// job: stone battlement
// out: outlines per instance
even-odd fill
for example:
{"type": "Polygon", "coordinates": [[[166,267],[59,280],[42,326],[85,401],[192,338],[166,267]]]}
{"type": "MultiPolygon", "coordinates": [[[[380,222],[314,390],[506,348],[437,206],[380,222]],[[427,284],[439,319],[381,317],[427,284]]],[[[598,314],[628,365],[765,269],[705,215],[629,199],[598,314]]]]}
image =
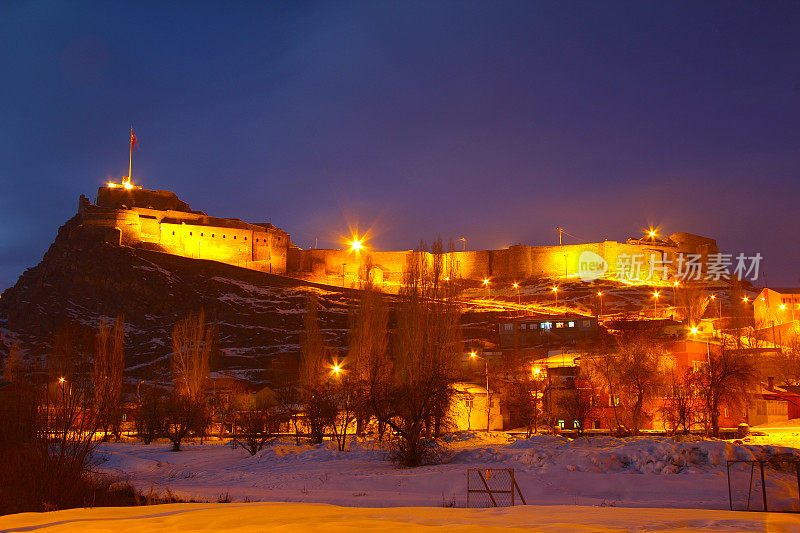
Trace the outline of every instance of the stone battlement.
{"type": "MultiPolygon", "coordinates": [[[[213,217],[201,211],[194,211],[173,192],[136,188],[100,187],[95,204],[82,195],[79,202],[79,214],[84,225],[107,228],[117,235],[119,245],[155,249],[180,256],[212,260],[261,271],[299,277],[333,285],[352,286],[367,278],[386,284],[387,291],[401,280],[412,251],[355,251],[340,249],[301,249],[292,244],[288,233],[268,223],[248,223],[238,219],[213,217]]],[[[615,277],[618,259],[626,255],[642,257],[642,276],[649,275],[651,264],[676,263],[677,254],[699,254],[704,262],[709,254],[718,252],[716,241],[688,233],[676,233],[665,239],[630,239],[625,242],[609,241],[594,243],[548,246],[514,245],[504,249],[451,252],[444,254],[460,278],[469,280],[520,281],[533,278],[577,276],[586,257],[600,257],[606,262],[602,277],[615,277]]]]}

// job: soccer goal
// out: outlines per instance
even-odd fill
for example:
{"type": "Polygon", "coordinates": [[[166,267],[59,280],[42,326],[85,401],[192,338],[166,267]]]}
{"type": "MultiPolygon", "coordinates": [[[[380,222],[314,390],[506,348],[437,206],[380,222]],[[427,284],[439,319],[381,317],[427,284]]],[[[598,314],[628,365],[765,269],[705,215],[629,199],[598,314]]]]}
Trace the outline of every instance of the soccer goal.
{"type": "Polygon", "coordinates": [[[800,512],[800,460],[775,458],[768,460],[727,460],[727,475],[730,509],[741,511],[800,512]]]}
{"type": "Polygon", "coordinates": [[[467,487],[466,508],[515,506],[518,501],[527,506],[527,504],[515,479],[514,469],[467,469],[467,487]]]}

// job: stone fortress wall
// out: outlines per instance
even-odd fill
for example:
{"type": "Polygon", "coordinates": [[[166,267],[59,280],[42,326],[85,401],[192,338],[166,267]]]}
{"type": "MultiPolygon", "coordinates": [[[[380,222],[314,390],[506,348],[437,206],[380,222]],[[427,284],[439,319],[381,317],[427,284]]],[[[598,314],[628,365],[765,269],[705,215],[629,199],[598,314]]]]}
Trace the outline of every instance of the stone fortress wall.
{"type": "MultiPolygon", "coordinates": [[[[200,211],[193,211],[172,192],[120,187],[100,187],[95,205],[82,195],[79,202],[79,213],[85,225],[105,228],[117,245],[154,249],[180,256],[212,260],[261,271],[298,277],[339,286],[356,286],[360,280],[371,279],[387,286],[400,283],[412,251],[378,251],[366,249],[357,252],[347,249],[301,249],[292,244],[287,233],[269,223],[247,223],[237,219],[211,217],[200,211]]],[[[673,262],[672,271],[678,254],[700,254],[704,262],[709,254],[718,252],[715,240],[686,233],[675,233],[665,240],[649,239],[549,246],[514,245],[504,249],[448,252],[443,260],[451,261],[457,276],[467,280],[518,281],[534,278],[577,276],[586,251],[596,254],[607,262],[606,278],[616,277],[617,262],[621,255],[638,256],[642,259],[640,278],[650,275],[650,263],[673,262]]],[[[425,253],[427,260],[432,261],[432,254],[425,253]]]]}

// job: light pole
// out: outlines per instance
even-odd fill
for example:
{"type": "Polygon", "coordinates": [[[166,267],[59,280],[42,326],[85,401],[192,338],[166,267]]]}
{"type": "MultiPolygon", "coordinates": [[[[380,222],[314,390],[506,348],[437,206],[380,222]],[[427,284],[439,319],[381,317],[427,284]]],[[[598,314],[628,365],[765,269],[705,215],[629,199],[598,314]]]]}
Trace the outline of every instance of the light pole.
{"type": "Polygon", "coordinates": [[[490,282],[488,278],[484,278],[483,281],[483,285],[486,287],[487,291],[487,297],[490,297],[490,282]]]}
{"type": "Polygon", "coordinates": [[[597,295],[599,302],[599,309],[598,317],[599,319],[602,315],[603,311],[603,298],[602,300],[603,295],[602,291],[597,291],[597,295]]]}
{"type": "Polygon", "coordinates": [[[516,289],[517,294],[518,298],[518,305],[522,304],[521,303],[519,287],[519,283],[515,282],[513,284],[513,288],[516,289]]]}
{"type": "Polygon", "coordinates": [[[462,251],[466,252],[466,237],[462,237],[457,240],[461,240],[463,243],[463,249],[462,251]]]}
{"type": "Polygon", "coordinates": [[[657,290],[653,292],[654,306],[654,318],[656,318],[657,314],[657,304],[660,294],[657,290]]]}
{"type": "Polygon", "coordinates": [[[555,297],[555,306],[557,309],[558,305],[558,288],[557,286],[553,286],[552,289],[553,292],[555,297]]]}
{"type": "Polygon", "coordinates": [[[468,356],[472,359],[478,358],[479,359],[483,359],[485,364],[485,384],[487,395],[487,425],[486,432],[488,433],[490,429],[491,396],[489,389],[488,359],[486,357],[480,356],[473,350],[468,356]]]}

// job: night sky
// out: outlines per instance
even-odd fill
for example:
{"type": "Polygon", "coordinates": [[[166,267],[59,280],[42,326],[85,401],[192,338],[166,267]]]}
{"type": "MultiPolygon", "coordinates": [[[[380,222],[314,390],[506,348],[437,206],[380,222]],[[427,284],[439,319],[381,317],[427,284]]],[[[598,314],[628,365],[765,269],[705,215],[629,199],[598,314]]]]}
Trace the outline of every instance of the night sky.
{"type": "Polygon", "coordinates": [[[653,223],[667,233],[686,231],[716,238],[726,252],[762,253],[768,281],[773,285],[800,284],[797,207],[800,190],[800,3],[762,2],[518,2],[298,2],[255,4],[4,1],[0,17],[0,290],[13,284],[24,269],[38,263],[61,225],[76,212],[80,193],[94,200],[99,184],[127,173],[129,127],[133,124],[140,143],[133,160],[133,181],[147,188],[173,190],[194,209],[254,222],[270,219],[302,247],[334,247],[350,226],[371,227],[371,244],[380,249],[411,249],[422,239],[467,237],[467,248],[494,248],[516,243],[554,244],[559,225],[582,241],[624,240],[653,223]]]}

